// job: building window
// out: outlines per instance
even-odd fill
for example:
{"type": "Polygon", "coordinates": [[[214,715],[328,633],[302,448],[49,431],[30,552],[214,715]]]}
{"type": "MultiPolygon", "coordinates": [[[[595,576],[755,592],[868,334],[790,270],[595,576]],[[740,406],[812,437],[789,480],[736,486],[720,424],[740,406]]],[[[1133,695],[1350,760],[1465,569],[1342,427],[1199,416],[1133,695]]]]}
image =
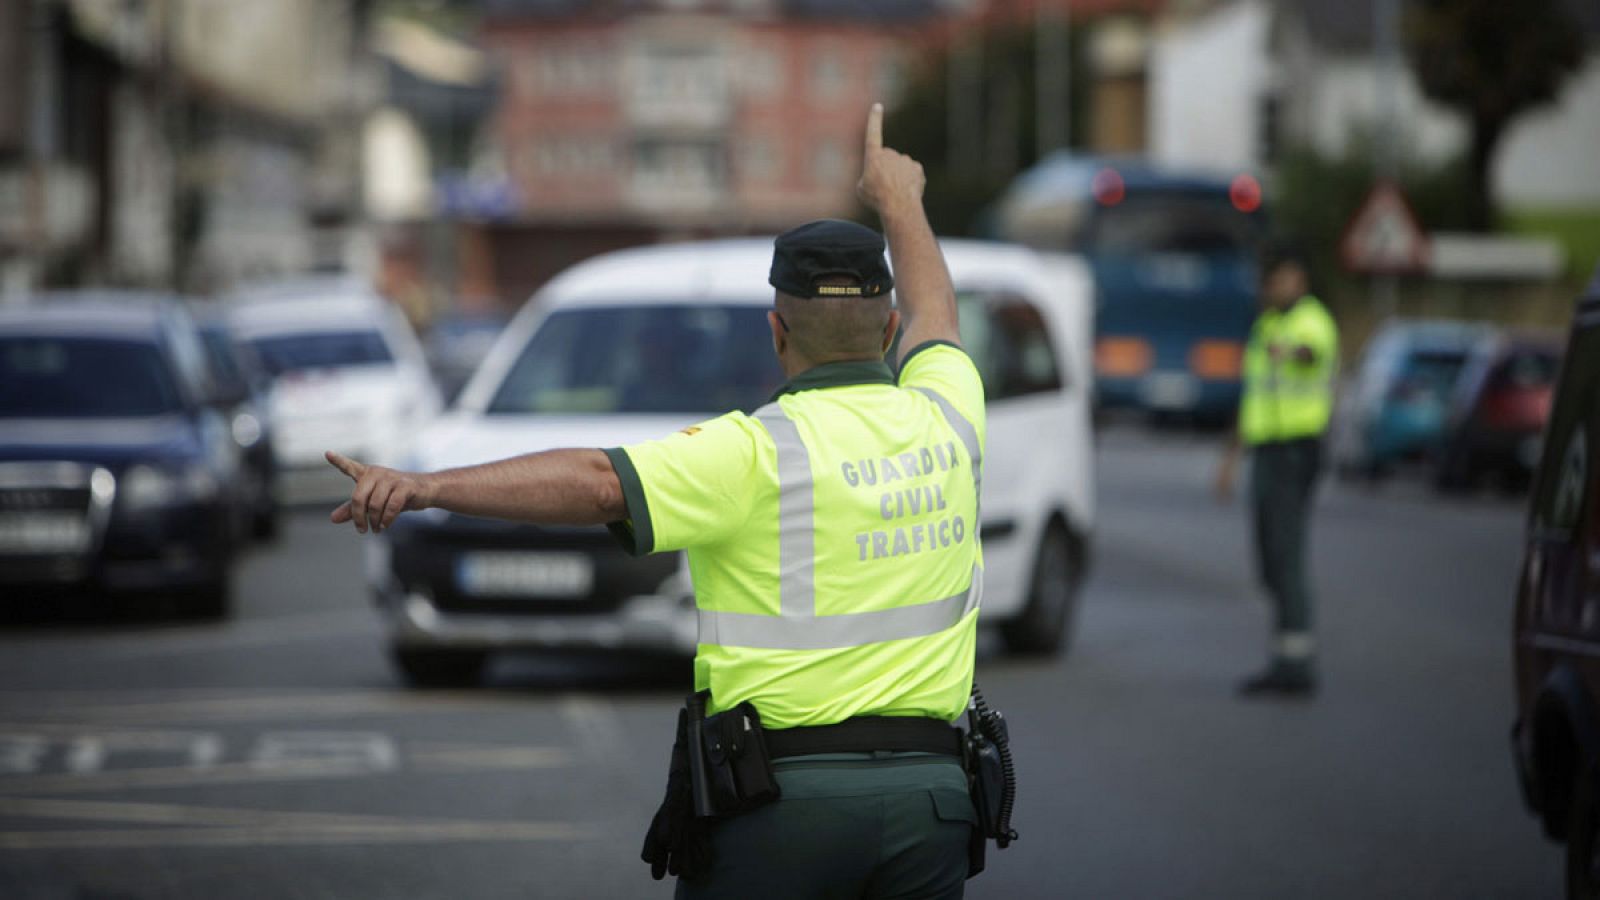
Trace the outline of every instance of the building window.
{"type": "Polygon", "coordinates": [[[743,139],[739,145],[739,176],[744,181],[763,182],[771,181],[777,178],[782,169],[781,144],[772,138],[764,136],[756,136],[743,139]]]}
{"type": "Polygon", "coordinates": [[[652,103],[700,103],[721,101],[726,89],[720,58],[708,49],[693,47],[656,47],[644,54],[640,60],[635,91],[640,100],[652,103]]]}
{"type": "Polygon", "coordinates": [[[839,185],[848,176],[846,155],[841,142],[836,139],[822,138],[815,143],[812,160],[814,180],[821,185],[839,185]]]}
{"type": "Polygon", "coordinates": [[[781,94],[784,89],[784,69],[781,45],[753,44],[746,46],[741,54],[737,82],[738,87],[747,97],[768,98],[781,94]]]}
{"type": "Polygon", "coordinates": [[[617,166],[617,155],[612,141],[606,136],[584,135],[547,137],[535,139],[530,148],[519,156],[518,170],[525,177],[545,179],[602,176],[612,174],[617,166]]]}
{"type": "Polygon", "coordinates": [[[830,50],[820,50],[812,61],[812,91],[815,97],[821,100],[833,100],[843,93],[846,86],[846,71],[843,63],[837,52],[830,50]]]}
{"type": "Polygon", "coordinates": [[[680,191],[711,191],[719,187],[722,181],[721,154],[715,144],[698,142],[646,141],[636,146],[633,157],[634,180],[637,185],[650,189],[680,191]]]}
{"type": "Polygon", "coordinates": [[[614,73],[616,68],[613,56],[604,46],[591,42],[572,45],[546,44],[536,47],[515,71],[519,89],[526,93],[557,97],[601,94],[612,90],[614,73]]]}

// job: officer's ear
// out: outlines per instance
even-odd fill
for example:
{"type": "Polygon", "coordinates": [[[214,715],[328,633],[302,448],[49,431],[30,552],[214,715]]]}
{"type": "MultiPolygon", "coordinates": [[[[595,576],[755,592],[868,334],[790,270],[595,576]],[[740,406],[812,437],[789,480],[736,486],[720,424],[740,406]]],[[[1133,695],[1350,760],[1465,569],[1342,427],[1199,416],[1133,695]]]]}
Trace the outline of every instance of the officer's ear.
{"type": "Polygon", "coordinates": [[[781,359],[787,348],[787,329],[779,315],[775,310],[769,310],[767,316],[772,333],[774,353],[781,359]]]}
{"type": "Polygon", "coordinates": [[[882,351],[886,355],[892,345],[899,330],[900,322],[900,316],[897,310],[891,308],[885,328],[885,332],[883,340],[882,351]]]}

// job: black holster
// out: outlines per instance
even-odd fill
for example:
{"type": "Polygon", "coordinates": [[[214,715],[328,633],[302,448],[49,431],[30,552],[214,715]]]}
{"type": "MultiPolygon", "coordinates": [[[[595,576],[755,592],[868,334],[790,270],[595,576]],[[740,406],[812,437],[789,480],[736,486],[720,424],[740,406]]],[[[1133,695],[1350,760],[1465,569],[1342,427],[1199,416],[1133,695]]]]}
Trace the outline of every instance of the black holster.
{"type": "Polygon", "coordinates": [[[704,715],[709,692],[698,692],[690,697],[686,705],[691,779],[696,816],[722,818],[741,814],[776,800],[780,796],[758,711],[747,701],[712,716],[704,715]]]}
{"type": "Polygon", "coordinates": [[[1005,849],[1018,835],[1010,824],[1016,789],[1014,767],[1010,753],[1008,729],[1002,714],[989,708],[975,682],[964,743],[964,761],[972,798],[979,824],[974,830],[969,845],[969,879],[985,869],[987,844],[992,838],[1000,849],[1005,849]]]}

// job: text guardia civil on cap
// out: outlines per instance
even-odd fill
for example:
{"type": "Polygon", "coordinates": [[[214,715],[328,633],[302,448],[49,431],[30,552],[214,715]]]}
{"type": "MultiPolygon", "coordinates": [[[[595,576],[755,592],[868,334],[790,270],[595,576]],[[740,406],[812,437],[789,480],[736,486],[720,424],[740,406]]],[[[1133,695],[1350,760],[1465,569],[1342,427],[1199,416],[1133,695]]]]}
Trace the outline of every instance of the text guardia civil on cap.
{"type": "Polygon", "coordinates": [[[879,297],[893,288],[893,280],[884,256],[885,242],[881,234],[867,227],[848,221],[826,219],[809,222],[777,236],[768,282],[782,293],[801,298],[824,297],[879,297]]]}

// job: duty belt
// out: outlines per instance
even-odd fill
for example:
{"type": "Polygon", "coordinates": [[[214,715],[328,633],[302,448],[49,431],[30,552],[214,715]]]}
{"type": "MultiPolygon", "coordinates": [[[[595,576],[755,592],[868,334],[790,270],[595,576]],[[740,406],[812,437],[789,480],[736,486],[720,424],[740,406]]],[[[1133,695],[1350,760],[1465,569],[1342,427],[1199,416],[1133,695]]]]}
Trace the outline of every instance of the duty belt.
{"type": "Polygon", "coordinates": [[[959,760],[963,756],[961,732],[949,723],[938,719],[919,717],[862,716],[849,719],[838,724],[762,730],[770,757],[774,759],[789,757],[836,753],[891,752],[925,752],[951,756],[959,760]]]}

